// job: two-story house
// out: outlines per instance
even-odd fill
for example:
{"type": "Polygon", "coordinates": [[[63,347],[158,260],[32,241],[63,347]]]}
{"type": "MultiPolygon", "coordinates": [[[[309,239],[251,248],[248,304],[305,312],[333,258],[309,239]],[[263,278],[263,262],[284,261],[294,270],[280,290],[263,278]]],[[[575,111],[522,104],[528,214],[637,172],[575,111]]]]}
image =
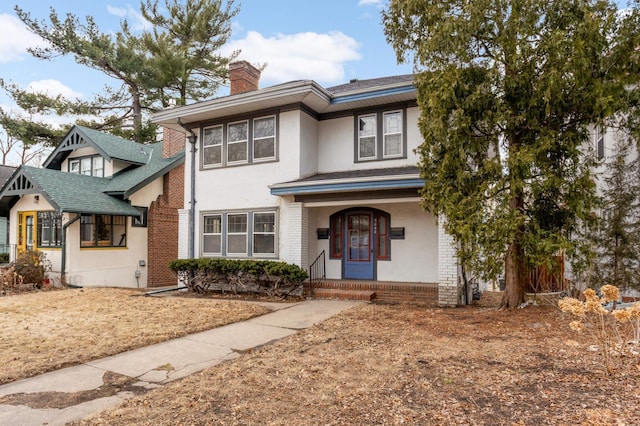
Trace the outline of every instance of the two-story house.
{"type": "Polygon", "coordinates": [[[362,281],[388,284],[410,283],[416,287],[437,289],[440,305],[457,305],[459,300],[458,273],[452,241],[434,217],[420,206],[419,190],[424,186],[417,165],[419,160],[415,151],[422,141],[418,126],[419,112],[412,75],[407,75],[351,82],[335,87],[325,88],[310,80],[295,81],[259,89],[259,71],[244,60],[230,65],[231,95],[162,111],[154,115],[154,122],[188,135],[185,169],[185,208],[180,211],[179,257],[217,257],[283,260],[307,268],[319,257],[325,257],[327,280],[362,281]]]}
{"type": "Polygon", "coordinates": [[[148,287],[175,285],[175,276],[168,268],[168,262],[177,256],[178,208],[183,206],[184,150],[184,135],[168,131],[163,143],[141,144],[81,126],[74,126],[46,160],[43,168],[24,166],[18,168],[0,191],[0,212],[9,218],[9,241],[12,246],[11,260],[26,250],[42,251],[51,265],[50,277],[61,278],[67,284],[82,286],[148,287]]]}

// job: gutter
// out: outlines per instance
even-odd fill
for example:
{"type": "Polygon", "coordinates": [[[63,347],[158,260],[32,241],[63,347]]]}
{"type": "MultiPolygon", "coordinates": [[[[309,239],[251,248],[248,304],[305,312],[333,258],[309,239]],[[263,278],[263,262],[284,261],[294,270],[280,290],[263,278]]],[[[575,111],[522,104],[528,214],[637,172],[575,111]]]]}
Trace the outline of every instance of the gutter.
{"type": "Polygon", "coordinates": [[[175,122],[186,131],[190,134],[187,137],[188,141],[191,145],[190,187],[190,202],[189,221],[188,244],[188,258],[194,258],[195,246],[195,207],[196,203],[195,190],[196,173],[195,169],[196,165],[196,143],[197,137],[193,130],[184,126],[179,117],[175,122]]]}
{"type": "Polygon", "coordinates": [[[74,223],[80,219],[81,215],[78,213],[76,213],[76,216],[71,220],[64,224],[62,228],[62,232],[61,251],[62,249],[61,258],[61,280],[64,284],[66,282],[65,278],[66,260],[66,242],[67,228],[74,223]]]}

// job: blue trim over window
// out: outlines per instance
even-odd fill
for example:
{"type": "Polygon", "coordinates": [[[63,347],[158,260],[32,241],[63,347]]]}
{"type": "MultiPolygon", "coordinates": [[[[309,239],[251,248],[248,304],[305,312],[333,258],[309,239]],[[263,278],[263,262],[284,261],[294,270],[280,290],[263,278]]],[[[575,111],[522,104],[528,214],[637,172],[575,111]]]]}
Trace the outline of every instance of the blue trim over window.
{"type": "Polygon", "coordinates": [[[417,178],[415,179],[404,179],[380,181],[341,183],[332,183],[310,184],[292,187],[280,188],[271,188],[271,195],[291,195],[317,193],[325,193],[349,191],[362,190],[379,190],[388,189],[411,188],[422,188],[425,182],[421,179],[417,178]]]}
{"type": "Polygon", "coordinates": [[[379,97],[413,92],[417,91],[414,86],[406,86],[404,87],[394,88],[350,95],[342,96],[338,96],[331,100],[331,104],[338,104],[356,101],[361,100],[371,99],[379,97]]]}

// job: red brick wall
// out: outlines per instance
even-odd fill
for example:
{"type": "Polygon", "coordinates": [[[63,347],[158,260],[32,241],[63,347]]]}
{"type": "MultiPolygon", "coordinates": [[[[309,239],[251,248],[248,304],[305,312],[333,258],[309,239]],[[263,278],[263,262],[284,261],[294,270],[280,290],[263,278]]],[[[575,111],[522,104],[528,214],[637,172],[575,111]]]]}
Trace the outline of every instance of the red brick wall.
{"type": "Polygon", "coordinates": [[[185,147],[186,136],[182,132],[165,127],[163,127],[163,143],[162,158],[168,158],[172,157],[185,147]]]}
{"type": "Polygon", "coordinates": [[[230,95],[233,95],[250,91],[257,90],[259,87],[259,80],[261,72],[256,68],[246,61],[240,61],[229,64],[230,91],[230,95]]]}
{"type": "MultiPolygon", "coordinates": [[[[184,163],[163,176],[163,193],[151,204],[148,214],[148,274],[147,287],[154,287],[173,286],[177,285],[177,277],[168,267],[169,262],[178,258],[178,209],[183,208],[184,198],[184,163]]],[[[182,137],[182,147],[184,147],[184,135],[178,132],[182,137]]]]}

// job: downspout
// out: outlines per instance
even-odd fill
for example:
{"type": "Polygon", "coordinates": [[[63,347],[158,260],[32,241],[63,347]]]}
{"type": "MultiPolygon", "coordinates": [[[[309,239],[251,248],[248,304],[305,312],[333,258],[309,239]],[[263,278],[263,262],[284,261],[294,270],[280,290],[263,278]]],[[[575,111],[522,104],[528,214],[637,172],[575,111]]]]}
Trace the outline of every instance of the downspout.
{"type": "Polygon", "coordinates": [[[60,276],[62,283],[66,283],[65,277],[66,261],[66,238],[67,228],[74,223],[80,219],[80,215],[76,213],[76,216],[71,220],[63,225],[62,229],[61,250],[62,251],[61,256],[61,271],[60,276]]]}
{"type": "Polygon", "coordinates": [[[196,142],[197,136],[191,129],[184,126],[179,118],[177,120],[177,124],[190,134],[186,137],[191,146],[191,157],[190,180],[190,203],[188,240],[188,258],[194,258],[195,246],[195,206],[196,202],[195,195],[196,165],[196,142]]]}

